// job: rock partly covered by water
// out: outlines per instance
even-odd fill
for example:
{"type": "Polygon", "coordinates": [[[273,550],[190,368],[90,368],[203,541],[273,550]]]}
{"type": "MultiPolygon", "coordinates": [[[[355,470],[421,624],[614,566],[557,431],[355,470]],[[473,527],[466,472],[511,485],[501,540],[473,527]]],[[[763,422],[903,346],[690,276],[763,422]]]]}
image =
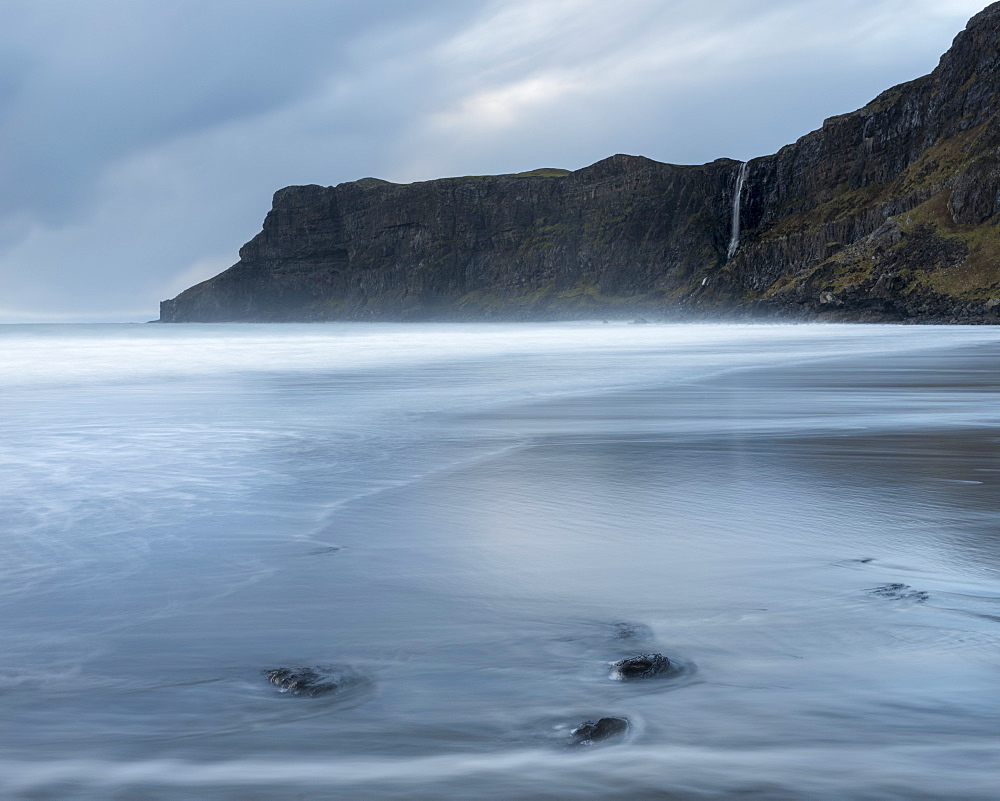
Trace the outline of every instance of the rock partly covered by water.
{"type": "Polygon", "coordinates": [[[651,654],[643,654],[613,663],[612,675],[617,678],[628,680],[633,680],[651,678],[668,670],[671,666],[670,659],[656,652],[651,654]]]}
{"type": "Polygon", "coordinates": [[[296,186],[278,191],[260,234],[242,248],[236,266],[160,305],[162,322],[465,319],[545,319],[579,317],[745,316],[864,321],[1000,322],[1000,249],[996,232],[1000,209],[1000,5],[996,2],[974,17],[932,74],[888,90],[860,110],[826,120],[821,128],[774,154],[742,164],[726,158],[701,166],[674,166],[635,156],[617,155],[575,172],[549,169],[514,175],[462,177],[402,185],[369,178],[332,187],[296,186]]]}
{"type": "Polygon", "coordinates": [[[929,593],[921,590],[914,590],[908,585],[901,583],[891,583],[869,589],[868,592],[872,595],[890,600],[906,600],[915,601],[921,603],[929,599],[929,593]]]}
{"type": "Polygon", "coordinates": [[[306,667],[294,668],[282,667],[265,672],[267,680],[284,691],[294,695],[318,696],[337,691],[339,687],[331,669],[316,667],[306,667]]]}
{"type": "Polygon", "coordinates": [[[605,717],[595,721],[589,720],[571,732],[574,742],[581,745],[602,742],[625,735],[631,729],[628,719],[613,717],[605,717]]]}

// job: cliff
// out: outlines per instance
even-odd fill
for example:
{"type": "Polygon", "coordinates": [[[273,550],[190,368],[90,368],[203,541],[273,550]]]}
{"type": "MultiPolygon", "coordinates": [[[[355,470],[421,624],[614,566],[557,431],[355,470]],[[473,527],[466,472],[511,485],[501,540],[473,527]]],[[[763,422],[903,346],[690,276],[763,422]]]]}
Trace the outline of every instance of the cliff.
{"type": "Polygon", "coordinates": [[[277,192],[262,231],[240,250],[240,261],[227,271],[160,304],[162,322],[472,319],[549,319],[592,316],[733,317],[935,322],[997,322],[1000,292],[1000,2],[974,17],[930,75],[888,90],[859,111],[826,120],[823,127],[773,155],[749,161],[739,198],[740,246],[728,257],[740,162],[723,159],[701,166],[678,166],[620,154],[578,171],[542,170],[513,175],[454,178],[402,185],[369,178],[332,187],[288,187],[277,192]]]}

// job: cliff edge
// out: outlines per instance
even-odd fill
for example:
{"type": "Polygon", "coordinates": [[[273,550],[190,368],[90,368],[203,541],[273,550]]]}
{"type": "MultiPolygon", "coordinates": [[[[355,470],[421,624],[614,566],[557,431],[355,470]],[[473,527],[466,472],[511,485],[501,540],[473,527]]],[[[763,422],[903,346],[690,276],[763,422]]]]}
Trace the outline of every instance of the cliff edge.
{"type": "Polygon", "coordinates": [[[400,185],[370,178],[329,187],[290,187],[277,191],[261,232],[242,248],[235,266],[161,304],[160,322],[482,319],[556,319],[643,314],[677,318],[762,317],[867,321],[1000,322],[1000,2],[975,15],[930,75],[888,90],[860,110],[834,118],[776,154],[742,163],[724,158],[703,166],[673,165],[621,154],[576,171],[546,169],[513,175],[463,177],[400,185]]]}

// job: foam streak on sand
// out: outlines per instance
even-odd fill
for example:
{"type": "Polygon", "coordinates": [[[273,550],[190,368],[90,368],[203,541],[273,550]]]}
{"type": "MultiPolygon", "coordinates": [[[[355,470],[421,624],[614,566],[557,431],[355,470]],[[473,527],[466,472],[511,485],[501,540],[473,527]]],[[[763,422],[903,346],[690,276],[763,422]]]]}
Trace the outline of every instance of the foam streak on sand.
{"type": "MultiPolygon", "coordinates": [[[[5,774],[20,777],[9,789],[22,793],[53,786],[69,786],[95,792],[121,786],[141,787],[149,791],[172,789],[179,793],[197,790],[212,792],[220,789],[283,788],[298,792],[354,788],[359,794],[376,787],[388,793],[407,785],[415,798],[426,798],[422,788],[458,783],[468,787],[479,787],[476,797],[503,798],[490,789],[491,783],[511,781],[525,791],[557,770],[563,777],[564,792],[598,788],[615,791],[607,775],[631,774],[632,792],[652,791],[655,782],[650,767],[669,772],[674,783],[696,793],[717,790],[737,793],[751,785],[767,786],[776,771],[799,774],[801,792],[807,797],[833,797],[841,778],[839,766],[865,763],[864,747],[832,748],[830,763],[816,766],[813,749],[791,747],[775,751],[755,749],[729,749],[725,753],[675,744],[669,748],[637,747],[625,752],[592,752],[554,755],[551,751],[521,750],[478,756],[442,756],[392,760],[293,759],[214,762],[159,760],[131,763],[93,761],[37,762],[24,765],[0,764],[5,774]]],[[[938,748],[901,748],[886,752],[884,763],[864,774],[867,792],[890,797],[896,788],[910,786],[909,767],[927,759],[979,760],[995,769],[1000,766],[995,748],[973,748],[947,743],[938,748]]],[[[962,798],[986,799],[995,797],[995,784],[982,774],[963,782],[962,798]]],[[[917,797],[949,797],[957,777],[930,776],[917,797]]]]}

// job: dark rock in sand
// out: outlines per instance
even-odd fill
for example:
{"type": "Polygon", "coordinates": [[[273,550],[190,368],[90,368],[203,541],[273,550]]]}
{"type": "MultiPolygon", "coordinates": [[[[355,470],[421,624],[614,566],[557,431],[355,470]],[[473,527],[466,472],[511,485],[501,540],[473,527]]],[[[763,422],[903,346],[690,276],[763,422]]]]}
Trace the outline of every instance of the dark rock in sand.
{"type": "Polygon", "coordinates": [[[266,679],[286,692],[295,695],[305,695],[313,697],[333,692],[339,689],[338,684],[332,680],[331,672],[326,669],[315,667],[288,668],[284,667],[271,670],[266,672],[266,679]]]}
{"type": "Polygon", "coordinates": [[[605,717],[597,721],[589,720],[571,732],[576,744],[587,744],[605,741],[614,738],[619,737],[627,733],[630,727],[629,721],[623,718],[605,717]]]}
{"type": "Polygon", "coordinates": [[[661,654],[655,653],[653,654],[644,654],[621,660],[613,664],[614,669],[613,676],[627,680],[633,680],[651,678],[670,668],[670,660],[661,654]]]}
{"type": "Polygon", "coordinates": [[[890,600],[909,600],[919,602],[923,602],[929,599],[929,594],[925,591],[913,591],[909,585],[898,583],[892,583],[869,589],[868,592],[873,595],[890,600]]]}

